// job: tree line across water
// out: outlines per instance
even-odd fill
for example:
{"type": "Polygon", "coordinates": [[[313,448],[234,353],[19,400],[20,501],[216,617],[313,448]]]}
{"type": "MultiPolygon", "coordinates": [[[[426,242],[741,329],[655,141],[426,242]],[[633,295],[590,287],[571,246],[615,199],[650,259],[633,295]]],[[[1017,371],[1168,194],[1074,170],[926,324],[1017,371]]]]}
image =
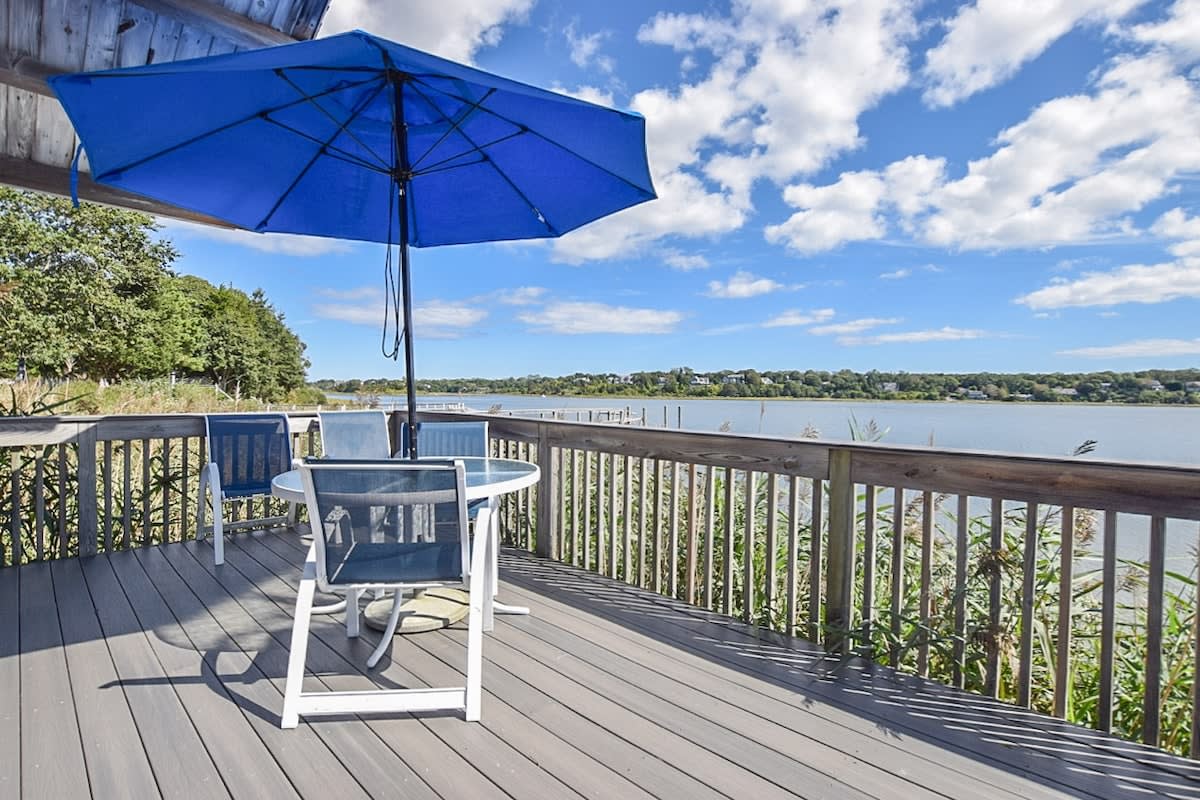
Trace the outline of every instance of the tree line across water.
{"type": "MultiPolygon", "coordinates": [[[[1003,401],[1152,403],[1200,404],[1200,369],[1078,373],[975,373],[971,374],[797,370],[758,371],[753,369],[700,372],[685,367],[664,371],[637,372],[626,375],[610,373],[577,373],[556,377],[536,375],[498,379],[466,378],[419,380],[420,391],[441,394],[471,393],[598,396],[729,397],[906,400],[942,400],[948,398],[1003,401]]],[[[323,391],[372,395],[404,393],[404,380],[380,378],[343,380],[320,379],[314,384],[323,391]]]]}
{"type": "Polygon", "coordinates": [[[101,383],[170,376],[213,383],[230,394],[279,401],[305,386],[305,346],[259,289],[250,294],[172,271],[178,254],[171,244],[155,236],[156,226],[151,216],[92,204],[75,206],[63,199],[0,187],[0,378],[87,379],[101,383]]]}

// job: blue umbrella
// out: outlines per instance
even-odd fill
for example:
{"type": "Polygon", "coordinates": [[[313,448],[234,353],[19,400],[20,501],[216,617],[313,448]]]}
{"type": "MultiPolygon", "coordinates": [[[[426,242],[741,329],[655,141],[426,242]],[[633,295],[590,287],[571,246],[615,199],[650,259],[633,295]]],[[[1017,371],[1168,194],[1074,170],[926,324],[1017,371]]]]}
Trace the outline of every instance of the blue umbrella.
{"type": "Polygon", "coordinates": [[[384,322],[385,354],[396,359],[404,341],[409,418],[416,419],[408,248],[489,241],[557,237],[586,223],[656,197],[646,160],[644,118],[512,81],[357,31],[313,41],[187,61],[55,77],[50,82],[80,136],[94,180],[216,217],[252,231],[294,233],[388,244],[388,305],[395,336],[388,342],[389,321],[384,322]],[[392,245],[399,245],[398,276],[392,258],[392,245]]]}

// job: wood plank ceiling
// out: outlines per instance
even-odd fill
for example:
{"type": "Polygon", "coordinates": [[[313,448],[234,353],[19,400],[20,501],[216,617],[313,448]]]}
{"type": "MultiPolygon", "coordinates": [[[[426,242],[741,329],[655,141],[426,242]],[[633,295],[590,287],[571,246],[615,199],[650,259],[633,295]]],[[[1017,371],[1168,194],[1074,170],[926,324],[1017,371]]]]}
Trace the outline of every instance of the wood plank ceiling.
{"type": "MultiPolygon", "coordinates": [[[[69,194],[69,166],[78,142],[68,119],[45,81],[47,77],[63,72],[86,71],[175,61],[313,38],[330,0],[29,0],[0,0],[0,183],[61,195],[69,194]]],[[[80,198],[174,217],[229,227],[228,223],[94,183],[87,177],[85,160],[79,182],[80,198]]]]}

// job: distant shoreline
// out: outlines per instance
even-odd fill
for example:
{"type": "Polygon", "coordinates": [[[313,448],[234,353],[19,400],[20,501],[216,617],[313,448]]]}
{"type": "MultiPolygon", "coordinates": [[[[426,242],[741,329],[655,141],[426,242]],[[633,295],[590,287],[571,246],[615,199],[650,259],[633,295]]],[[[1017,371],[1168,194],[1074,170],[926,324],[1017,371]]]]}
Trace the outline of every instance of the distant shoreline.
{"type": "MultiPolygon", "coordinates": [[[[897,398],[847,398],[825,397],[812,398],[782,397],[675,396],[617,395],[538,394],[515,392],[483,392],[473,393],[419,392],[416,397],[458,398],[485,397],[506,396],[552,400],[558,398],[578,400],[595,399],[600,406],[606,405],[605,400],[618,401],[620,406],[631,400],[643,403],[669,403],[683,401],[724,401],[808,403],[849,403],[854,404],[887,403],[938,405],[951,404],[990,406],[1034,406],[1043,407],[1066,406],[1100,407],[1115,406],[1176,408],[1200,408],[1200,404],[1128,402],[1113,400],[1098,402],[1075,400],[1046,401],[1030,400],[980,400],[951,398],[939,400],[897,398]]],[[[356,394],[340,392],[326,392],[327,397],[354,398],[356,394]]],[[[400,394],[381,393],[375,396],[403,398],[400,394]]]]}

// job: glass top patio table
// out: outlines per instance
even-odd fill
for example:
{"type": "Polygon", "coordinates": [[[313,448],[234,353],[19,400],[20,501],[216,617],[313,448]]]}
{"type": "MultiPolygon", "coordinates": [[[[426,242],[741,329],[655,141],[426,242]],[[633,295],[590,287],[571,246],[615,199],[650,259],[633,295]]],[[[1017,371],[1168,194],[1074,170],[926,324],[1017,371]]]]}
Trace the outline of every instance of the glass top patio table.
{"type": "MultiPolygon", "coordinates": [[[[537,483],[540,477],[538,465],[523,461],[486,457],[455,457],[451,460],[461,461],[464,465],[467,501],[491,498],[528,487],[537,483]]],[[[281,474],[272,481],[272,495],[289,502],[304,503],[305,499],[299,470],[293,470],[281,474]]],[[[429,460],[443,461],[450,460],[447,456],[429,460]]]]}

